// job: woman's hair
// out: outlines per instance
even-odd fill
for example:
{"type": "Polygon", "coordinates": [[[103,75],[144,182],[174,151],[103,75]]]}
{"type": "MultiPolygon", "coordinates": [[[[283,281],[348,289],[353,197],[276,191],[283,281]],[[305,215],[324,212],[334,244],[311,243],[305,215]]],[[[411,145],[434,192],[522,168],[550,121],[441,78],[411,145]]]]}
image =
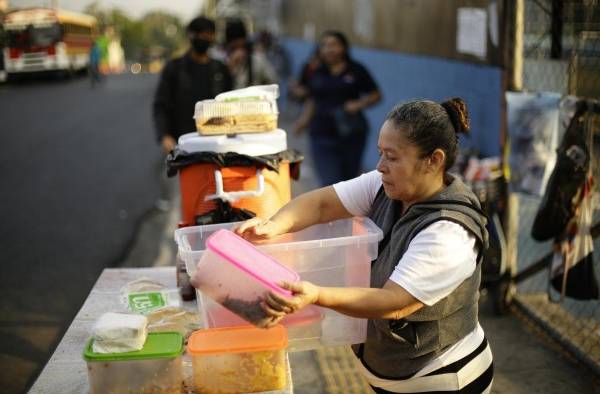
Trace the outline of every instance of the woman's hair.
{"type": "Polygon", "coordinates": [[[443,150],[446,156],[445,169],[451,168],[455,162],[458,150],[458,133],[468,134],[470,127],[470,122],[466,103],[460,98],[453,98],[440,104],[427,100],[412,101],[395,106],[386,117],[386,121],[391,121],[398,128],[402,127],[405,131],[405,137],[412,143],[420,149],[424,157],[431,155],[437,149],[443,150]]]}
{"type": "MultiPolygon", "coordinates": [[[[332,37],[338,40],[342,46],[344,50],[344,57],[346,61],[350,60],[350,45],[345,35],[341,32],[333,30],[327,30],[321,34],[319,42],[321,42],[324,38],[328,37],[332,37]]],[[[320,50],[320,43],[318,47],[320,50]]]]}

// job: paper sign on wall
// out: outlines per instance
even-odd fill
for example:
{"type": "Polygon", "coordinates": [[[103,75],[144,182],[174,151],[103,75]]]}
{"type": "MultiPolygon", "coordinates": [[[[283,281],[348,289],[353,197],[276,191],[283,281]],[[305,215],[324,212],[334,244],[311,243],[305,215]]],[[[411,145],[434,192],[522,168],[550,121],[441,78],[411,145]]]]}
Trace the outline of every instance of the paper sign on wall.
{"type": "Polygon", "coordinates": [[[470,54],[481,58],[485,58],[487,53],[487,15],[486,10],[481,8],[464,7],[458,9],[457,16],[457,36],[456,40],[457,50],[459,53],[470,54]]]}

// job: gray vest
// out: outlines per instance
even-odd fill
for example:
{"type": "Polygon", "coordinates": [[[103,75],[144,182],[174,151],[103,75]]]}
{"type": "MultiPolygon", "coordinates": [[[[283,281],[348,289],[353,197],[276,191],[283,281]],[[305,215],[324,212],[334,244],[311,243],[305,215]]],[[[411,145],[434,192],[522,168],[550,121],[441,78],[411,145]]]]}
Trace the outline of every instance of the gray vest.
{"type": "Polygon", "coordinates": [[[372,263],[371,274],[371,288],[382,288],[390,276],[416,234],[434,222],[441,220],[447,220],[460,224],[477,238],[479,254],[475,272],[448,296],[430,307],[426,306],[402,320],[372,319],[368,322],[367,341],[363,344],[355,347],[355,351],[367,368],[378,377],[390,379],[402,379],[409,378],[446,349],[456,343],[475,329],[478,321],[478,303],[481,272],[481,257],[488,244],[488,235],[485,228],[486,218],[476,197],[463,182],[451,175],[447,175],[446,186],[443,190],[427,201],[412,205],[402,216],[402,203],[389,199],[381,189],[378,193],[369,216],[383,231],[384,237],[380,244],[379,257],[372,263]]]}

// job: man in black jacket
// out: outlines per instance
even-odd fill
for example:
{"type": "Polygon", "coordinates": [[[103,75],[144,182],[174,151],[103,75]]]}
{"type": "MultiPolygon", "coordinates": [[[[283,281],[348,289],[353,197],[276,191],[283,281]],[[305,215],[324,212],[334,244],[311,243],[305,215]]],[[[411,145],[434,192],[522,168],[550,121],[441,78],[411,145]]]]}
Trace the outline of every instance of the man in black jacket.
{"type": "Polygon", "coordinates": [[[190,50],[182,57],[174,59],[167,63],[162,73],[153,104],[153,116],[158,140],[165,152],[169,152],[176,146],[179,135],[195,131],[195,124],[193,119],[195,103],[201,100],[214,98],[218,94],[232,89],[232,79],[226,66],[221,62],[211,58],[208,54],[208,50],[215,40],[215,24],[212,20],[202,17],[197,17],[190,22],[186,30],[191,46],[190,50]]]}

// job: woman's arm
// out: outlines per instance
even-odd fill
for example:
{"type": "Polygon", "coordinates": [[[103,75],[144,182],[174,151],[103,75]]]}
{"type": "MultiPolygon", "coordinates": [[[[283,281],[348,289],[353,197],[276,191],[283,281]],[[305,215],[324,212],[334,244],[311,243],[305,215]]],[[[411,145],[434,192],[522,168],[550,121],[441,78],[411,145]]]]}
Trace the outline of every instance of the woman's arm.
{"type": "Polygon", "coordinates": [[[263,239],[267,239],[285,233],[298,231],[315,224],[328,222],[339,219],[353,217],[342,204],[332,185],[303,194],[292,200],[284,206],[272,217],[268,220],[257,218],[251,219],[243,223],[236,231],[240,235],[250,240],[263,239]]]}
{"type": "Polygon", "coordinates": [[[304,103],[302,108],[302,112],[299,117],[296,121],[294,125],[294,131],[293,129],[294,134],[298,134],[302,133],[302,131],[308,127],[313,116],[314,116],[315,108],[314,99],[307,98],[304,103]]]}
{"type": "Polygon", "coordinates": [[[415,298],[402,287],[391,281],[387,281],[383,288],[338,288],[320,287],[318,296],[317,305],[335,310],[339,312],[353,317],[377,319],[401,319],[413,313],[425,305],[415,298]]]}
{"type": "Polygon", "coordinates": [[[319,287],[309,282],[289,283],[281,283],[282,287],[292,291],[293,297],[287,298],[272,292],[268,295],[263,305],[264,310],[274,319],[269,326],[275,324],[287,314],[293,313],[309,304],[313,304],[332,309],[349,316],[360,318],[383,319],[401,319],[413,313],[422,308],[424,304],[418,300],[400,286],[389,280],[382,289],[376,288],[345,288],[319,287]]]}
{"type": "Polygon", "coordinates": [[[360,97],[359,99],[347,101],[344,106],[344,108],[347,112],[354,113],[365,109],[374,105],[380,101],[382,97],[381,93],[378,89],[368,93],[360,97]]]}

